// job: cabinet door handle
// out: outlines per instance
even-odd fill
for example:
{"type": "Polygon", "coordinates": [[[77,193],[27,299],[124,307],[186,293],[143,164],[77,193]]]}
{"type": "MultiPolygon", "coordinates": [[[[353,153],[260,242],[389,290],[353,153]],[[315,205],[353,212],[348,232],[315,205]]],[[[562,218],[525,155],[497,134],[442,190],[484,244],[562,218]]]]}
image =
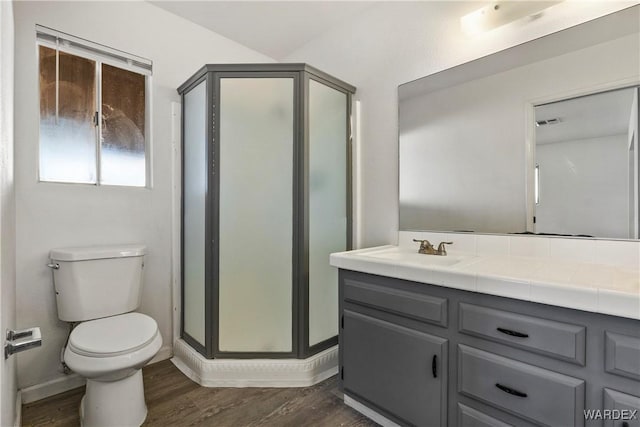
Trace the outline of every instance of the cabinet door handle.
{"type": "Polygon", "coordinates": [[[434,378],[437,378],[437,355],[434,355],[432,359],[432,373],[434,378]]]}
{"type": "Polygon", "coordinates": [[[496,383],[495,386],[506,393],[519,397],[526,398],[527,394],[511,388],[498,383],[496,383]]]}
{"type": "Polygon", "coordinates": [[[528,334],[515,331],[499,327],[496,330],[502,333],[507,335],[522,338],[526,338],[530,336],[528,334]]]}

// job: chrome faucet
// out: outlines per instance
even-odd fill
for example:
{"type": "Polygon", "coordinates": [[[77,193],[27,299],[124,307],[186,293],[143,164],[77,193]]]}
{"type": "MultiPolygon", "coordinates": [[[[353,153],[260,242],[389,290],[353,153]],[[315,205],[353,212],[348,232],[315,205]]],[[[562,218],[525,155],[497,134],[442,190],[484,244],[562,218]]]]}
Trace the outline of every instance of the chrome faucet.
{"type": "Polygon", "coordinates": [[[434,255],[435,254],[435,250],[433,246],[429,241],[425,239],[426,240],[413,239],[414,242],[419,242],[420,246],[417,253],[434,255]]]}
{"type": "Polygon", "coordinates": [[[436,250],[431,243],[427,240],[413,239],[414,242],[419,242],[420,246],[417,253],[431,255],[446,256],[447,254],[446,250],[445,245],[449,244],[453,244],[453,242],[441,242],[436,250]]]}

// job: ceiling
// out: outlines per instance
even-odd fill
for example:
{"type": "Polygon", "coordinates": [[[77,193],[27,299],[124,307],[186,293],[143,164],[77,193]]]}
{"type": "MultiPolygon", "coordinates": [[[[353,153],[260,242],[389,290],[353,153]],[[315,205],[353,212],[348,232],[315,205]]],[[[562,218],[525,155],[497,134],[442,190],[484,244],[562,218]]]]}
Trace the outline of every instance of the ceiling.
{"type": "Polygon", "coordinates": [[[371,1],[167,1],[149,0],[152,4],[184,18],[279,61],[329,29],[359,14],[376,3],[371,1]]]}
{"type": "Polygon", "coordinates": [[[536,128],[536,144],[542,144],[623,134],[627,134],[633,101],[635,89],[630,88],[591,95],[548,104],[536,107],[535,116],[536,121],[558,118],[560,122],[556,124],[544,125],[536,128]]]}

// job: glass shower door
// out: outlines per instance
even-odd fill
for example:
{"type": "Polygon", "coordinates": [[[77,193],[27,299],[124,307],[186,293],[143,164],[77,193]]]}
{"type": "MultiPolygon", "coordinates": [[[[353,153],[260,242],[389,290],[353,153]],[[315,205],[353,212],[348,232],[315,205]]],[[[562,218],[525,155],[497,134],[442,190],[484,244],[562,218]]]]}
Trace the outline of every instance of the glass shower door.
{"type": "Polygon", "coordinates": [[[329,255],[334,252],[344,251],[348,249],[348,208],[347,204],[348,162],[348,94],[309,78],[308,96],[309,186],[308,190],[309,206],[309,346],[313,346],[338,335],[338,270],[329,264],[329,255]]]}
{"type": "Polygon", "coordinates": [[[184,95],[183,106],[184,110],[183,159],[183,262],[182,266],[183,282],[183,304],[189,309],[183,310],[183,332],[203,348],[206,346],[205,323],[205,286],[206,282],[205,247],[205,230],[207,183],[207,116],[206,81],[203,81],[184,95]]]}
{"type": "Polygon", "coordinates": [[[218,307],[219,311],[218,348],[219,352],[288,353],[293,352],[292,285],[294,101],[295,78],[291,77],[219,77],[219,159],[215,167],[219,172],[218,307]]]}

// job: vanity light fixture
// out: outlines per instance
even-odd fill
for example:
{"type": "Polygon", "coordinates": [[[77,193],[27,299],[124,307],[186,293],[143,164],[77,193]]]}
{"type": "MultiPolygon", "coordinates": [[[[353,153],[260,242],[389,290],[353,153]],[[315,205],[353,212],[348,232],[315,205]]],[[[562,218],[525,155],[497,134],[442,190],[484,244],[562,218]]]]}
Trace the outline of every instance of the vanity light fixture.
{"type": "Polygon", "coordinates": [[[460,18],[462,31],[469,35],[473,35],[489,31],[528,16],[534,18],[538,16],[542,11],[562,1],[500,1],[496,2],[492,2],[479,9],[460,18]]]}

